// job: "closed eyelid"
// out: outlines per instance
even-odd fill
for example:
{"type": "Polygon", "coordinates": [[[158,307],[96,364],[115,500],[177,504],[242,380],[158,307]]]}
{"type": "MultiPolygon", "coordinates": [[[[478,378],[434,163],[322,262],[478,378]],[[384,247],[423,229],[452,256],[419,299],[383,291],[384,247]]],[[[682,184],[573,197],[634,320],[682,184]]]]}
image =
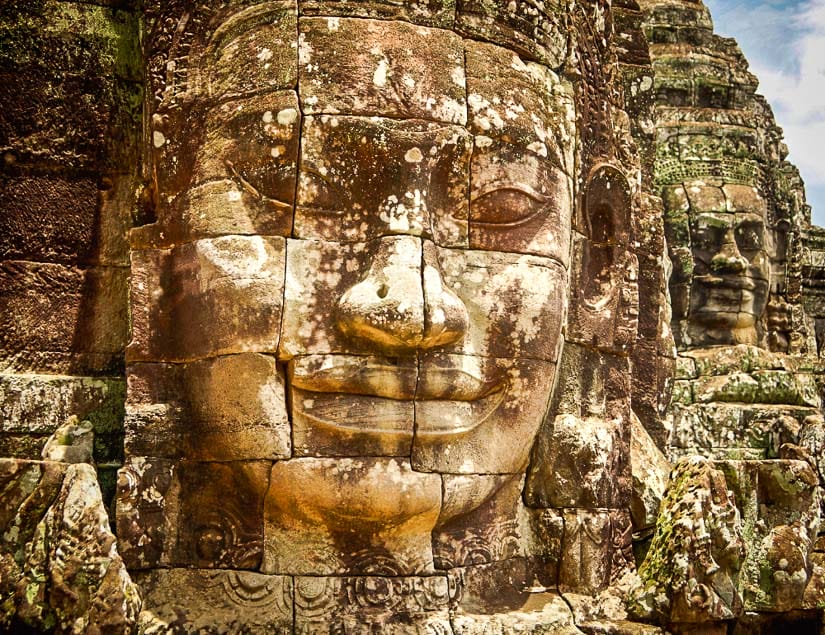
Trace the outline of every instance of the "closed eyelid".
{"type": "Polygon", "coordinates": [[[531,188],[516,184],[494,184],[483,189],[471,199],[470,216],[471,223],[482,226],[516,227],[530,222],[548,209],[553,199],[549,196],[537,193],[531,188]]]}

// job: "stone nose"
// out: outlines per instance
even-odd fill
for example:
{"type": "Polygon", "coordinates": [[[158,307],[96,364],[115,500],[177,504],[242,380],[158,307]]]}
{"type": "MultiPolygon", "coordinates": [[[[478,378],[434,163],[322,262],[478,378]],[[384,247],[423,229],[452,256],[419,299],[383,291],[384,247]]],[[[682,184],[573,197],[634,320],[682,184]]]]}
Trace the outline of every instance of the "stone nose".
{"type": "Polygon", "coordinates": [[[738,249],[732,232],[728,232],[725,241],[711,261],[711,270],[715,273],[723,274],[727,273],[740,274],[746,270],[748,266],[748,262],[741,254],[738,249]]]}
{"type": "Polygon", "coordinates": [[[344,292],[337,303],[336,318],[338,328],[348,336],[369,342],[371,346],[389,353],[406,352],[446,345],[459,340],[466,332],[469,318],[465,305],[444,283],[437,261],[435,245],[414,236],[394,236],[381,239],[372,257],[369,268],[364,278],[344,292]]]}

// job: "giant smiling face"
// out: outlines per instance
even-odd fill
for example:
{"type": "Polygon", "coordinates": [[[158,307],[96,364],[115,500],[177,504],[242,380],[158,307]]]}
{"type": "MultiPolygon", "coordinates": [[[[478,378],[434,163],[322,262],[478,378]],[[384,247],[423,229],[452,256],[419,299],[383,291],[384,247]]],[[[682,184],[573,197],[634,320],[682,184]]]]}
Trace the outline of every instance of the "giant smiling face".
{"type": "MultiPolygon", "coordinates": [[[[282,40],[276,24],[216,37],[208,92],[224,96],[207,109],[186,187],[160,199],[169,209],[164,248],[133,251],[134,338],[130,350],[130,402],[140,402],[143,361],[187,362],[182,381],[194,426],[181,444],[183,458],[239,462],[275,459],[264,492],[264,571],[273,573],[422,572],[434,568],[430,532],[484,504],[523,475],[534,438],[548,407],[566,319],[575,137],[572,88],[550,70],[498,46],[464,39],[450,31],[387,21],[340,18],[299,18],[299,42],[282,40]],[[222,64],[253,68],[248,76],[289,77],[289,55],[297,55],[297,93],[221,73],[222,64]]],[[[178,166],[173,135],[158,117],[153,142],[163,164],[178,166]]],[[[214,527],[194,539],[202,556],[220,548],[229,539],[214,527]]],[[[159,170],[159,187],[174,190],[175,177],[159,170]]],[[[230,502],[216,514],[232,515],[230,502]]]]}

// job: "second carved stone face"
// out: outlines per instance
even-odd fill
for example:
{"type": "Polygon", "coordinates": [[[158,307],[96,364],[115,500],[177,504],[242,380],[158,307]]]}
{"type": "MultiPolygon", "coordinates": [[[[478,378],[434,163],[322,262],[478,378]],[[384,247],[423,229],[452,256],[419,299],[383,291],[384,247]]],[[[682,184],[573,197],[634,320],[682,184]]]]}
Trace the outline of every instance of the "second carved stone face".
{"type": "MultiPolygon", "coordinates": [[[[749,344],[764,345],[764,330],[763,318],[768,298],[771,274],[770,251],[773,245],[767,224],[767,209],[756,188],[744,185],[698,182],[677,188],[678,197],[684,199],[685,213],[681,216],[677,209],[670,212],[671,251],[676,256],[672,284],[675,318],[687,313],[686,331],[682,335],[683,342],[695,346],[722,344],[749,344]]],[[[675,202],[675,196],[670,201],[672,206],[675,202]]]]}

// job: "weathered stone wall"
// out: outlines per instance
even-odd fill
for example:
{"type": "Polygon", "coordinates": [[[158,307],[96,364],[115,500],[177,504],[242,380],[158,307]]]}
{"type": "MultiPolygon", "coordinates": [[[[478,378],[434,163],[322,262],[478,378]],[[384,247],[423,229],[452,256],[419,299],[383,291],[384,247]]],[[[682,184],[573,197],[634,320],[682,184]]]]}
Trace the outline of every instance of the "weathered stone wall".
{"type": "MultiPolygon", "coordinates": [[[[652,435],[675,464],[647,554],[638,569],[642,584],[634,595],[633,614],[666,623],[676,632],[723,632],[733,622],[738,632],[768,632],[776,626],[775,612],[799,611],[800,628],[818,628],[822,575],[819,542],[821,481],[817,464],[821,439],[823,367],[818,358],[814,335],[818,304],[810,295],[822,270],[816,270],[809,210],[797,170],[787,162],[782,135],[765,100],[756,93],[757,81],[734,41],[714,35],[708,10],[701,2],[668,0],[642,3],[654,75],[656,144],[653,190],[662,197],[667,245],[673,268],[670,281],[673,332],[678,350],[670,409],[652,435]]],[[[785,616],[789,627],[797,617],[785,616]]]]}
{"type": "Polygon", "coordinates": [[[0,7],[0,182],[0,457],[0,520],[0,627],[83,632],[224,632],[618,633],[622,634],[768,632],[780,625],[819,628],[825,595],[825,554],[819,537],[825,441],[819,351],[825,330],[825,235],[812,226],[799,174],[786,160],[780,133],[735,42],[714,35],[706,7],[693,1],[394,3],[352,0],[170,2],[48,2],[7,2],[0,7]],[[123,460],[118,484],[117,553],[90,464],[90,427],[102,483],[123,460]]]}
{"type": "Polygon", "coordinates": [[[95,457],[110,497],[114,489],[114,472],[122,460],[122,425],[125,390],[123,354],[128,332],[127,283],[129,272],[127,233],[132,221],[139,148],[143,72],[139,47],[139,15],[125,2],[6,1],[0,6],[0,224],[0,456],[38,458],[46,437],[73,414],[93,422],[97,435],[95,457]]]}

